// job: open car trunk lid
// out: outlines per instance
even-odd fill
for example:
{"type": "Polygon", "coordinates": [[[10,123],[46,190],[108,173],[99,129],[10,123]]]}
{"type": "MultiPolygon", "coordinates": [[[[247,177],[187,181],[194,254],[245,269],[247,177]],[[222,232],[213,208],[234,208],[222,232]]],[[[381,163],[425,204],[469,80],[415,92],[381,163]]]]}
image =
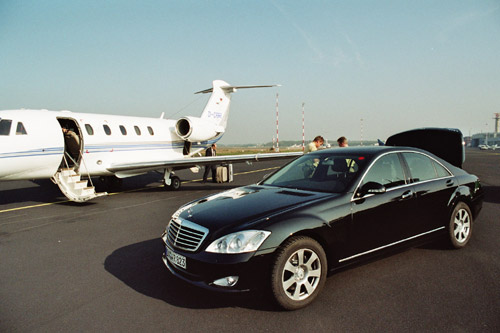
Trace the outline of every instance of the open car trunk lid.
{"type": "Polygon", "coordinates": [[[407,131],[395,134],[389,137],[384,145],[391,146],[405,146],[423,149],[441,158],[455,166],[462,168],[463,163],[465,160],[465,154],[463,142],[463,136],[460,130],[456,129],[440,128],[421,128],[407,131]]]}

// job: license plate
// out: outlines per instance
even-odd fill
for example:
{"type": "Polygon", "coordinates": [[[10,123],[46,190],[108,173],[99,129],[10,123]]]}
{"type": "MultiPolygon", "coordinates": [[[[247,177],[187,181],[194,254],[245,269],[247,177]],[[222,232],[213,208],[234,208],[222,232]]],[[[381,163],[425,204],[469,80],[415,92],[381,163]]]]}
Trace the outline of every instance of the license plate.
{"type": "Polygon", "coordinates": [[[186,269],[186,257],[176,253],[171,250],[167,247],[166,248],[166,252],[167,258],[171,263],[184,269],[186,269]]]}

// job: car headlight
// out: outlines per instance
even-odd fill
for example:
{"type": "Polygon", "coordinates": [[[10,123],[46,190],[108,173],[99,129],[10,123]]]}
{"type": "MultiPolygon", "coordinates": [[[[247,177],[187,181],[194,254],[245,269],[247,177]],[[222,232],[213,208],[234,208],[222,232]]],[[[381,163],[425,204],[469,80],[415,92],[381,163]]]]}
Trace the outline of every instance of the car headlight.
{"type": "Polygon", "coordinates": [[[220,238],[213,242],[206,248],[206,252],[229,254],[253,252],[257,250],[265,240],[272,232],[267,231],[255,230],[247,230],[244,231],[233,233],[220,238]]]}

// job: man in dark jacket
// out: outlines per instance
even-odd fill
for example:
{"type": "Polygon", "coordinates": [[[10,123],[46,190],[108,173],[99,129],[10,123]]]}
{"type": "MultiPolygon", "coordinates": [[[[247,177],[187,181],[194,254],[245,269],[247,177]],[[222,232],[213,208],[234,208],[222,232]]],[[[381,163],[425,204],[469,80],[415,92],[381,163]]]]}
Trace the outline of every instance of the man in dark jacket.
{"type": "Polygon", "coordinates": [[[63,127],[62,130],[64,134],[65,146],[65,150],[67,153],[72,158],[68,161],[68,165],[70,166],[74,165],[78,162],[79,158],[80,150],[80,139],[78,135],[73,131],[67,128],[63,127]]]}
{"type": "MultiPolygon", "coordinates": [[[[206,165],[205,167],[205,171],[203,177],[203,182],[206,182],[208,175],[210,169],[212,173],[212,182],[216,183],[216,165],[214,164],[210,165],[206,165]]],[[[216,145],[215,143],[211,145],[211,147],[206,150],[205,155],[208,156],[216,156],[216,145]]]]}

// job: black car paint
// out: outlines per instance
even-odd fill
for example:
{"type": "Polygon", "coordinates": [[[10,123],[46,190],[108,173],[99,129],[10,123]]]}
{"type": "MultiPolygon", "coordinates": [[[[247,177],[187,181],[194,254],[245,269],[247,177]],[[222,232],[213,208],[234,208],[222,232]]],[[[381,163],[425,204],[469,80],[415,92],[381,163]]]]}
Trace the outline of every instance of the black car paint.
{"type": "Polygon", "coordinates": [[[205,242],[207,246],[212,241],[228,233],[241,230],[260,227],[253,225],[257,222],[271,218],[277,213],[281,214],[289,210],[295,210],[306,202],[313,202],[329,194],[300,191],[285,190],[277,187],[261,186],[252,185],[243,187],[238,189],[238,193],[236,198],[230,196],[235,193],[230,191],[225,193],[230,195],[218,197],[212,200],[202,199],[191,203],[190,212],[184,212],[180,215],[195,223],[209,229],[209,236],[205,242]],[[259,211],[252,209],[248,207],[258,207],[259,211]],[[231,205],[225,205],[230,201],[231,205]]]}
{"type": "MultiPolygon", "coordinates": [[[[335,269],[345,264],[349,264],[361,254],[434,230],[443,233],[453,207],[460,201],[468,203],[475,217],[481,208],[482,191],[478,185],[477,178],[425,151],[409,148],[380,147],[376,148],[352,148],[359,153],[363,153],[367,161],[366,166],[351,185],[344,193],[324,193],[281,188],[263,185],[246,186],[232,191],[240,191],[238,196],[221,195],[214,199],[209,197],[186,204],[189,208],[180,213],[181,217],[208,228],[210,232],[197,252],[187,252],[173,247],[173,250],[187,258],[188,272],[165,261],[170,271],[189,282],[202,287],[231,291],[246,290],[260,283],[270,268],[274,251],[288,238],[295,235],[306,235],[318,241],[324,248],[328,258],[329,269],[335,269]],[[400,153],[404,151],[424,154],[435,159],[454,175],[429,181],[412,183],[389,189],[385,193],[356,197],[363,176],[372,162],[383,154],[400,153]],[[255,253],[231,254],[219,254],[204,252],[205,248],[216,239],[227,234],[247,229],[266,230],[272,233],[255,253]],[[235,288],[216,287],[210,282],[229,275],[239,275],[241,279],[235,288]],[[447,209],[438,209],[444,202],[447,209]]],[[[409,170],[405,167],[406,181],[411,181],[409,170]]]]}

